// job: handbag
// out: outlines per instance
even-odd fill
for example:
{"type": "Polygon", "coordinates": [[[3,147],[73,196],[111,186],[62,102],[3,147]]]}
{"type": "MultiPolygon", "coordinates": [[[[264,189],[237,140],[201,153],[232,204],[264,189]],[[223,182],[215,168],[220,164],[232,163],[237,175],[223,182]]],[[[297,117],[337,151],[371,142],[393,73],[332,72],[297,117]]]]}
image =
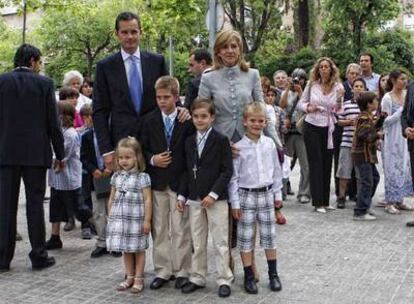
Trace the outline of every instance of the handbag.
{"type": "MultiPolygon", "coordinates": [[[[304,124],[306,117],[307,113],[301,111],[297,113],[296,120],[296,127],[297,131],[301,134],[303,134],[304,128],[304,124]]],[[[311,84],[309,84],[308,97],[308,102],[310,103],[311,88],[311,84]]]]}

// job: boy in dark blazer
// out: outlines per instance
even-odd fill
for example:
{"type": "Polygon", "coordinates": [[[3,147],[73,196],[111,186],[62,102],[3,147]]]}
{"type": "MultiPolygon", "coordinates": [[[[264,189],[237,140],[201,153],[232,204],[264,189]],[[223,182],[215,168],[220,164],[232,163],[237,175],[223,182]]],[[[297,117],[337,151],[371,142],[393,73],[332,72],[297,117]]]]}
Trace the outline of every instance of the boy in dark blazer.
{"type": "Polygon", "coordinates": [[[197,130],[196,134],[189,137],[185,144],[185,151],[187,170],[181,180],[177,208],[181,212],[189,208],[190,223],[192,240],[194,247],[194,252],[192,258],[192,270],[190,280],[182,289],[182,293],[190,293],[206,285],[207,267],[207,251],[208,231],[210,230],[213,240],[217,262],[217,283],[219,287],[218,293],[220,297],[228,297],[231,293],[230,287],[233,277],[229,264],[228,227],[228,200],[227,186],[231,178],[233,170],[231,149],[228,139],[213,129],[211,125],[214,120],[215,114],[214,104],[210,100],[196,99],[191,108],[193,122],[197,130]],[[185,206],[186,196],[189,207],[185,206]]]}
{"type": "MultiPolygon", "coordinates": [[[[82,176],[82,191],[84,196],[90,195],[93,206],[93,217],[97,234],[97,240],[95,249],[91,252],[91,257],[94,258],[100,257],[108,253],[106,249],[106,225],[107,209],[106,207],[110,189],[110,179],[111,171],[105,168],[104,162],[99,150],[95,132],[93,127],[92,114],[92,109],[91,105],[84,105],[81,109],[80,114],[87,128],[81,138],[81,152],[80,156],[82,164],[83,173],[82,176]],[[95,185],[99,185],[99,189],[95,185]],[[107,193],[105,189],[109,190],[107,193]]],[[[121,256],[121,253],[113,253],[114,256],[121,256]]]]}
{"type": "Polygon", "coordinates": [[[185,163],[184,144],[187,137],[194,133],[194,128],[190,120],[182,122],[178,121],[178,114],[176,103],[179,97],[179,84],[176,78],[164,76],[157,80],[155,86],[158,108],[145,117],[142,130],[141,141],[147,164],[147,172],[150,176],[153,199],[152,237],[153,241],[153,259],[156,276],[150,286],[151,289],[160,289],[174,274],[177,278],[175,286],[178,290],[187,282],[191,264],[191,238],[188,218],[176,210],[177,192],[181,175],[185,173],[185,163]]]}

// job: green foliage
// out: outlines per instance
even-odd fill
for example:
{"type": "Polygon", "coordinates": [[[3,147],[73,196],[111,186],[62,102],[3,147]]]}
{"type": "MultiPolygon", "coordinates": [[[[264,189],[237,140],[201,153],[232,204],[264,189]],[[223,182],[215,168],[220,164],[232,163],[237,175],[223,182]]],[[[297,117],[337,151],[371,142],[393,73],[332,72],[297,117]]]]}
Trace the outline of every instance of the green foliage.
{"type": "Polygon", "coordinates": [[[0,72],[6,72],[10,71],[13,67],[13,59],[16,49],[20,45],[21,41],[21,33],[18,31],[7,27],[7,26],[2,18],[0,18],[0,72]]]}

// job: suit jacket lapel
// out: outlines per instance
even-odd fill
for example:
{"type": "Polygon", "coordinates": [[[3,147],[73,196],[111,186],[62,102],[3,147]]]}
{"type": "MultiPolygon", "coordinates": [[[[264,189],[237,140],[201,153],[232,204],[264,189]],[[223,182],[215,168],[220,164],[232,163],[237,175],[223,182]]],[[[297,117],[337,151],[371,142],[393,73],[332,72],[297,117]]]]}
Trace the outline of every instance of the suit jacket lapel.
{"type": "Polygon", "coordinates": [[[146,80],[148,79],[147,75],[148,71],[151,71],[151,63],[148,59],[148,55],[146,52],[142,52],[141,50],[140,55],[141,66],[142,84],[142,94],[144,97],[144,91],[146,87],[146,80]]]}
{"type": "Polygon", "coordinates": [[[212,148],[214,145],[215,134],[215,130],[213,129],[212,129],[206,140],[206,142],[204,146],[203,150],[200,157],[200,161],[201,163],[206,154],[208,150],[212,148]]]}

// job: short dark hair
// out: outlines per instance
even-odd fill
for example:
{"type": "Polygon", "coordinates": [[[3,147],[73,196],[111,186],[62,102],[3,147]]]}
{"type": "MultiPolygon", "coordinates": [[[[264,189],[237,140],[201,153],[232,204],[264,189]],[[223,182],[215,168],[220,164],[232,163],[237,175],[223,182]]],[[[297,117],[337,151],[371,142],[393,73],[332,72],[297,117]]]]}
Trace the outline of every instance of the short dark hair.
{"type": "Polygon", "coordinates": [[[366,81],[361,77],[356,78],[353,82],[352,86],[353,88],[353,85],[356,83],[354,82],[359,82],[363,83],[365,90],[367,90],[367,88],[366,81]]]}
{"type": "Polygon", "coordinates": [[[211,65],[212,63],[212,57],[210,52],[206,49],[196,49],[191,52],[190,56],[193,55],[194,55],[194,59],[198,62],[200,62],[204,59],[207,65],[211,65]]]}
{"type": "Polygon", "coordinates": [[[213,102],[209,99],[198,98],[196,99],[195,99],[191,106],[191,112],[193,112],[198,109],[202,108],[207,109],[210,115],[215,115],[215,107],[213,102]]]}
{"type": "Polygon", "coordinates": [[[123,21],[137,20],[139,30],[140,28],[141,30],[141,25],[139,16],[133,12],[125,11],[126,12],[122,12],[116,17],[115,26],[115,30],[118,31],[119,29],[119,24],[122,20],[123,21]]]}
{"type": "Polygon", "coordinates": [[[39,49],[32,45],[28,44],[22,44],[17,50],[14,57],[14,66],[15,68],[20,67],[30,67],[32,58],[35,61],[39,61],[42,55],[39,49]]]}
{"type": "Polygon", "coordinates": [[[59,91],[59,100],[62,101],[72,98],[77,98],[79,97],[79,93],[77,90],[70,87],[62,87],[59,91]]]}
{"type": "Polygon", "coordinates": [[[94,83],[94,82],[91,77],[87,76],[85,78],[84,76],[83,84],[87,83],[89,86],[93,87],[94,83]]]}
{"type": "Polygon", "coordinates": [[[372,103],[376,98],[377,100],[377,96],[374,92],[368,91],[366,92],[362,92],[358,98],[357,99],[357,103],[361,111],[364,111],[368,109],[368,104],[372,103]]]}
{"type": "Polygon", "coordinates": [[[373,65],[374,63],[374,58],[372,54],[368,52],[364,52],[360,54],[359,59],[363,56],[367,56],[370,57],[371,64],[373,65]]]}

